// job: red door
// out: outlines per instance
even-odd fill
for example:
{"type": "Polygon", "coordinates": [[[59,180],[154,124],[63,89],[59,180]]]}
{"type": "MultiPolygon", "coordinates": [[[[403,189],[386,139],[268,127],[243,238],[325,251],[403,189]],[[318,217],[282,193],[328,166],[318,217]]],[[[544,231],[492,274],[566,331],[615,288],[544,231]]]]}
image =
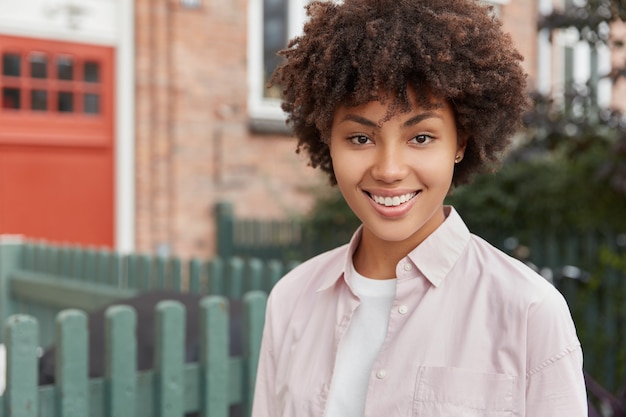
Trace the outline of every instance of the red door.
{"type": "Polygon", "coordinates": [[[108,47],[0,35],[0,234],[17,234],[59,242],[112,246],[114,241],[114,163],[113,74],[114,50],[108,47]]]}

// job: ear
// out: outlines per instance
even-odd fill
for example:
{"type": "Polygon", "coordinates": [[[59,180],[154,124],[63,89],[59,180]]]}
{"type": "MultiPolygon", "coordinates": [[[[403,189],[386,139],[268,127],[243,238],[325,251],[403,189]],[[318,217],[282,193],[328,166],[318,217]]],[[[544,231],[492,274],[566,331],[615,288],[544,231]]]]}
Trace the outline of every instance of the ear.
{"type": "Polygon", "coordinates": [[[461,136],[459,136],[457,142],[458,142],[456,155],[460,155],[463,156],[467,146],[468,141],[468,137],[465,135],[461,136]]]}

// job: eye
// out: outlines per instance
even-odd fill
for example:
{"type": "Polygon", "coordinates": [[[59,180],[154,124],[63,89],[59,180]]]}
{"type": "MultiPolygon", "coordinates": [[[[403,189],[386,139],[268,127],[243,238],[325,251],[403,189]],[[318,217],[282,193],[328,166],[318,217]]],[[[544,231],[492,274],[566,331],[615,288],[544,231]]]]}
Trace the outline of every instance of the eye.
{"type": "Polygon", "coordinates": [[[367,144],[371,142],[369,138],[367,136],[363,135],[356,135],[349,137],[350,142],[357,145],[362,145],[367,144]]]}
{"type": "Polygon", "coordinates": [[[417,144],[423,145],[428,143],[434,139],[432,136],[425,134],[421,134],[412,138],[411,141],[417,144]]]}

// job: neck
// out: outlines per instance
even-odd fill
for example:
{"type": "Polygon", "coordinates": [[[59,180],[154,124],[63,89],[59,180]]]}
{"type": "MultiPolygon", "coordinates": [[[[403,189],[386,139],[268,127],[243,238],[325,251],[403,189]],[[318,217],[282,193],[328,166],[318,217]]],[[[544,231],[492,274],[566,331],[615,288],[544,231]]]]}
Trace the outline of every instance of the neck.
{"type": "Polygon", "coordinates": [[[389,241],[381,239],[366,227],[363,228],[362,235],[358,246],[353,256],[353,261],[355,269],[363,276],[374,279],[391,279],[396,277],[396,267],[399,261],[405,257],[427,238],[431,234],[439,227],[445,218],[442,211],[441,220],[424,226],[407,239],[400,241],[389,241]]]}

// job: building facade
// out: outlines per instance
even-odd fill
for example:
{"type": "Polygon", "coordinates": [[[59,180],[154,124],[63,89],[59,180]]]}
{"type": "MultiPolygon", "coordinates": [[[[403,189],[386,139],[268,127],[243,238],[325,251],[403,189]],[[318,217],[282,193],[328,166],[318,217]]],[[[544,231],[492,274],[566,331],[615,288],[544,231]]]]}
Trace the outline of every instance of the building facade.
{"type": "MultiPolygon", "coordinates": [[[[232,201],[237,216],[271,219],[279,219],[301,214],[311,207],[317,191],[326,186],[326,178],[308,166],[303,157],[295,153],[296,140],[287,133],[276,92],[263,87],[276,62],[274,52],[299,31],[305,18],[302,0],[25,0],[0,0],[0,52],[3,60],[0,144],[0,233],[16,233],[53,240],[108,246],[121,250],[208,257],[215,253],[214,206],[219,201],[232,201]]],[[[552,7],[552,1],[492,0],[493,5],[523,56],[531,88],[548,90],[563,77],[561,50],[536,30],[537,16],[552,7]]]]}

